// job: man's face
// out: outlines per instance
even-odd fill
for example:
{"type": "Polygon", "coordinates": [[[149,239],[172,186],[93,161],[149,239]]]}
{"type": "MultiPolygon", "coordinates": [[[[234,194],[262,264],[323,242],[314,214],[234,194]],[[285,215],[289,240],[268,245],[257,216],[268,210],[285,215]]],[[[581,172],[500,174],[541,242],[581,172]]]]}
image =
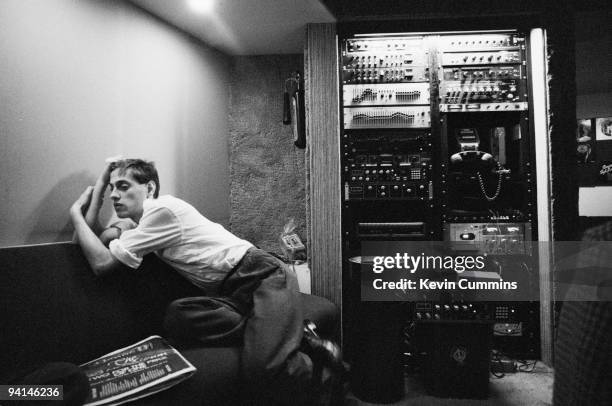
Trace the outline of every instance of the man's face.
{"type": "Polygon", "coordinates": [[[141,184],[132,177],[131,170],[121,172],[117,169],[112,172],[110,178],[110,187],[111,193],[110,197],[113,202],[113,206],[119,218],[129,218],[138,223],[143,213],[143,203],[147,197],[149,190],[147,184],[141,184]]]}

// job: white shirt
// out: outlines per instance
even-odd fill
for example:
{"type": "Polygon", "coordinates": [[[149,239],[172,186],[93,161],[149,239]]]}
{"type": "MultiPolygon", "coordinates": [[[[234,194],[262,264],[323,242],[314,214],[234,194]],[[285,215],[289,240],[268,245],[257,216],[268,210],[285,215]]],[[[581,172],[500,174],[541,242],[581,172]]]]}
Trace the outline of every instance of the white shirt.
{"type": "Polygon", "coordinates": [[[139,267],[145,254],[153,252],[194,284],[206,290],[216,288],[230,270],[236,266],[249,248],[254,247],[251,243],[237,237],[228,231],[224,227],[205,218],[192,206],[184,201],[168,194],[157,198],[145,200],[143,204],[143,216],[135,229],[124,231],[118,239],[111,241],[109,248],[112,255],[125,265],[135,269],[139,267]]]}

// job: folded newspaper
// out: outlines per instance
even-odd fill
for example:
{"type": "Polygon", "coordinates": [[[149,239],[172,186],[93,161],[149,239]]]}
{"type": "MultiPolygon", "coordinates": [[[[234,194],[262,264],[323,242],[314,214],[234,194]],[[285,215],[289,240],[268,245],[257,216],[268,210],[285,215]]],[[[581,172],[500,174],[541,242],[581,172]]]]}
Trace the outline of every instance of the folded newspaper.
{"type": "Polygon", "coordinates": [[[89,379],[90,393],[84,406],[105,405],[117,405],[138,399],[159,392],[177,384],[191,376],[197,369],[160,336],[152,336],[146,339],[129,346],[110,353],[80,366],[89,379]]]}

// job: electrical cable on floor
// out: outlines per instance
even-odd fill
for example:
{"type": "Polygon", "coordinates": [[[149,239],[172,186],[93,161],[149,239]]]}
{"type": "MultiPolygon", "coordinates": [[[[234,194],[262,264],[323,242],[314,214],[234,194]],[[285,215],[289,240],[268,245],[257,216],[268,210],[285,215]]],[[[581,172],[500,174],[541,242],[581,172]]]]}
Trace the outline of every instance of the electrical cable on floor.
{"type": "MultiPolygon", "coordinates": [[[[515,365],[515,372],[534,373],[538,362],[538,360],[531,361],[520,359],[514,358],[497,350],[492,350],[492,362],[496,362],[500,364],[500,369],[503,369],[502,357],[504,357],[515,365]]],[[[491,373],[495,378],[500,379],[505,376],[505,372],[497,372],[491,371],[491,373]]]]}
{"type": "Polygon", "coordinates": [[[533,373],[536,367],[536,365],[538,361],[534,360],[535,361],[531,362],[524,360],[516,360],[517,364],[518,364],[517,369],[518,372],[533,373]]]}

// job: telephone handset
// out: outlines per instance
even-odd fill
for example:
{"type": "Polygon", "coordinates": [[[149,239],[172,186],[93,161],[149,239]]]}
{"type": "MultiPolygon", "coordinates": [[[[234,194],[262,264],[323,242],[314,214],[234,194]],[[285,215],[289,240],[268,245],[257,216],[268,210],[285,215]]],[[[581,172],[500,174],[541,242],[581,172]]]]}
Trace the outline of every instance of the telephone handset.
{"type": "Polygon", "coordinates": [[[450,164],[462,172],[476,172],[478,177],[479,185],[484,198],[488,201],[495,201],[501,192],[502,178],[503,174],[508,172],[493,156],[491,153],[479,150],[480,146],[480,139],[477,130],[473,128],[458,129],[455,135],[460,148],[460,151],[450,156],[450,164]],[[497,186],[494,195],[490,196],[486,191],[481,171],[486,171],[496,173],[498,177],[497,186]]]}
{"type": "Polygon", "coordinates": [[[306,144],[305,127],[304,90],[300,73],[296,70],[285,82],[285,86],[283,112],[283,124],[291,125],[292,131],[294,138],[294,145],[299,148],[305,148],[306,144]]]}
{"type": "Polygon", "coordinates": [[[487,164],[496,162],[491,154],[489,153],[477,150],[469,151],[463,151],[456,153],[451,156],[451,164],[467,163],[466,164],[472,163],[475,168],[477,165],[488,166],[484,164],[487,164]]]}

